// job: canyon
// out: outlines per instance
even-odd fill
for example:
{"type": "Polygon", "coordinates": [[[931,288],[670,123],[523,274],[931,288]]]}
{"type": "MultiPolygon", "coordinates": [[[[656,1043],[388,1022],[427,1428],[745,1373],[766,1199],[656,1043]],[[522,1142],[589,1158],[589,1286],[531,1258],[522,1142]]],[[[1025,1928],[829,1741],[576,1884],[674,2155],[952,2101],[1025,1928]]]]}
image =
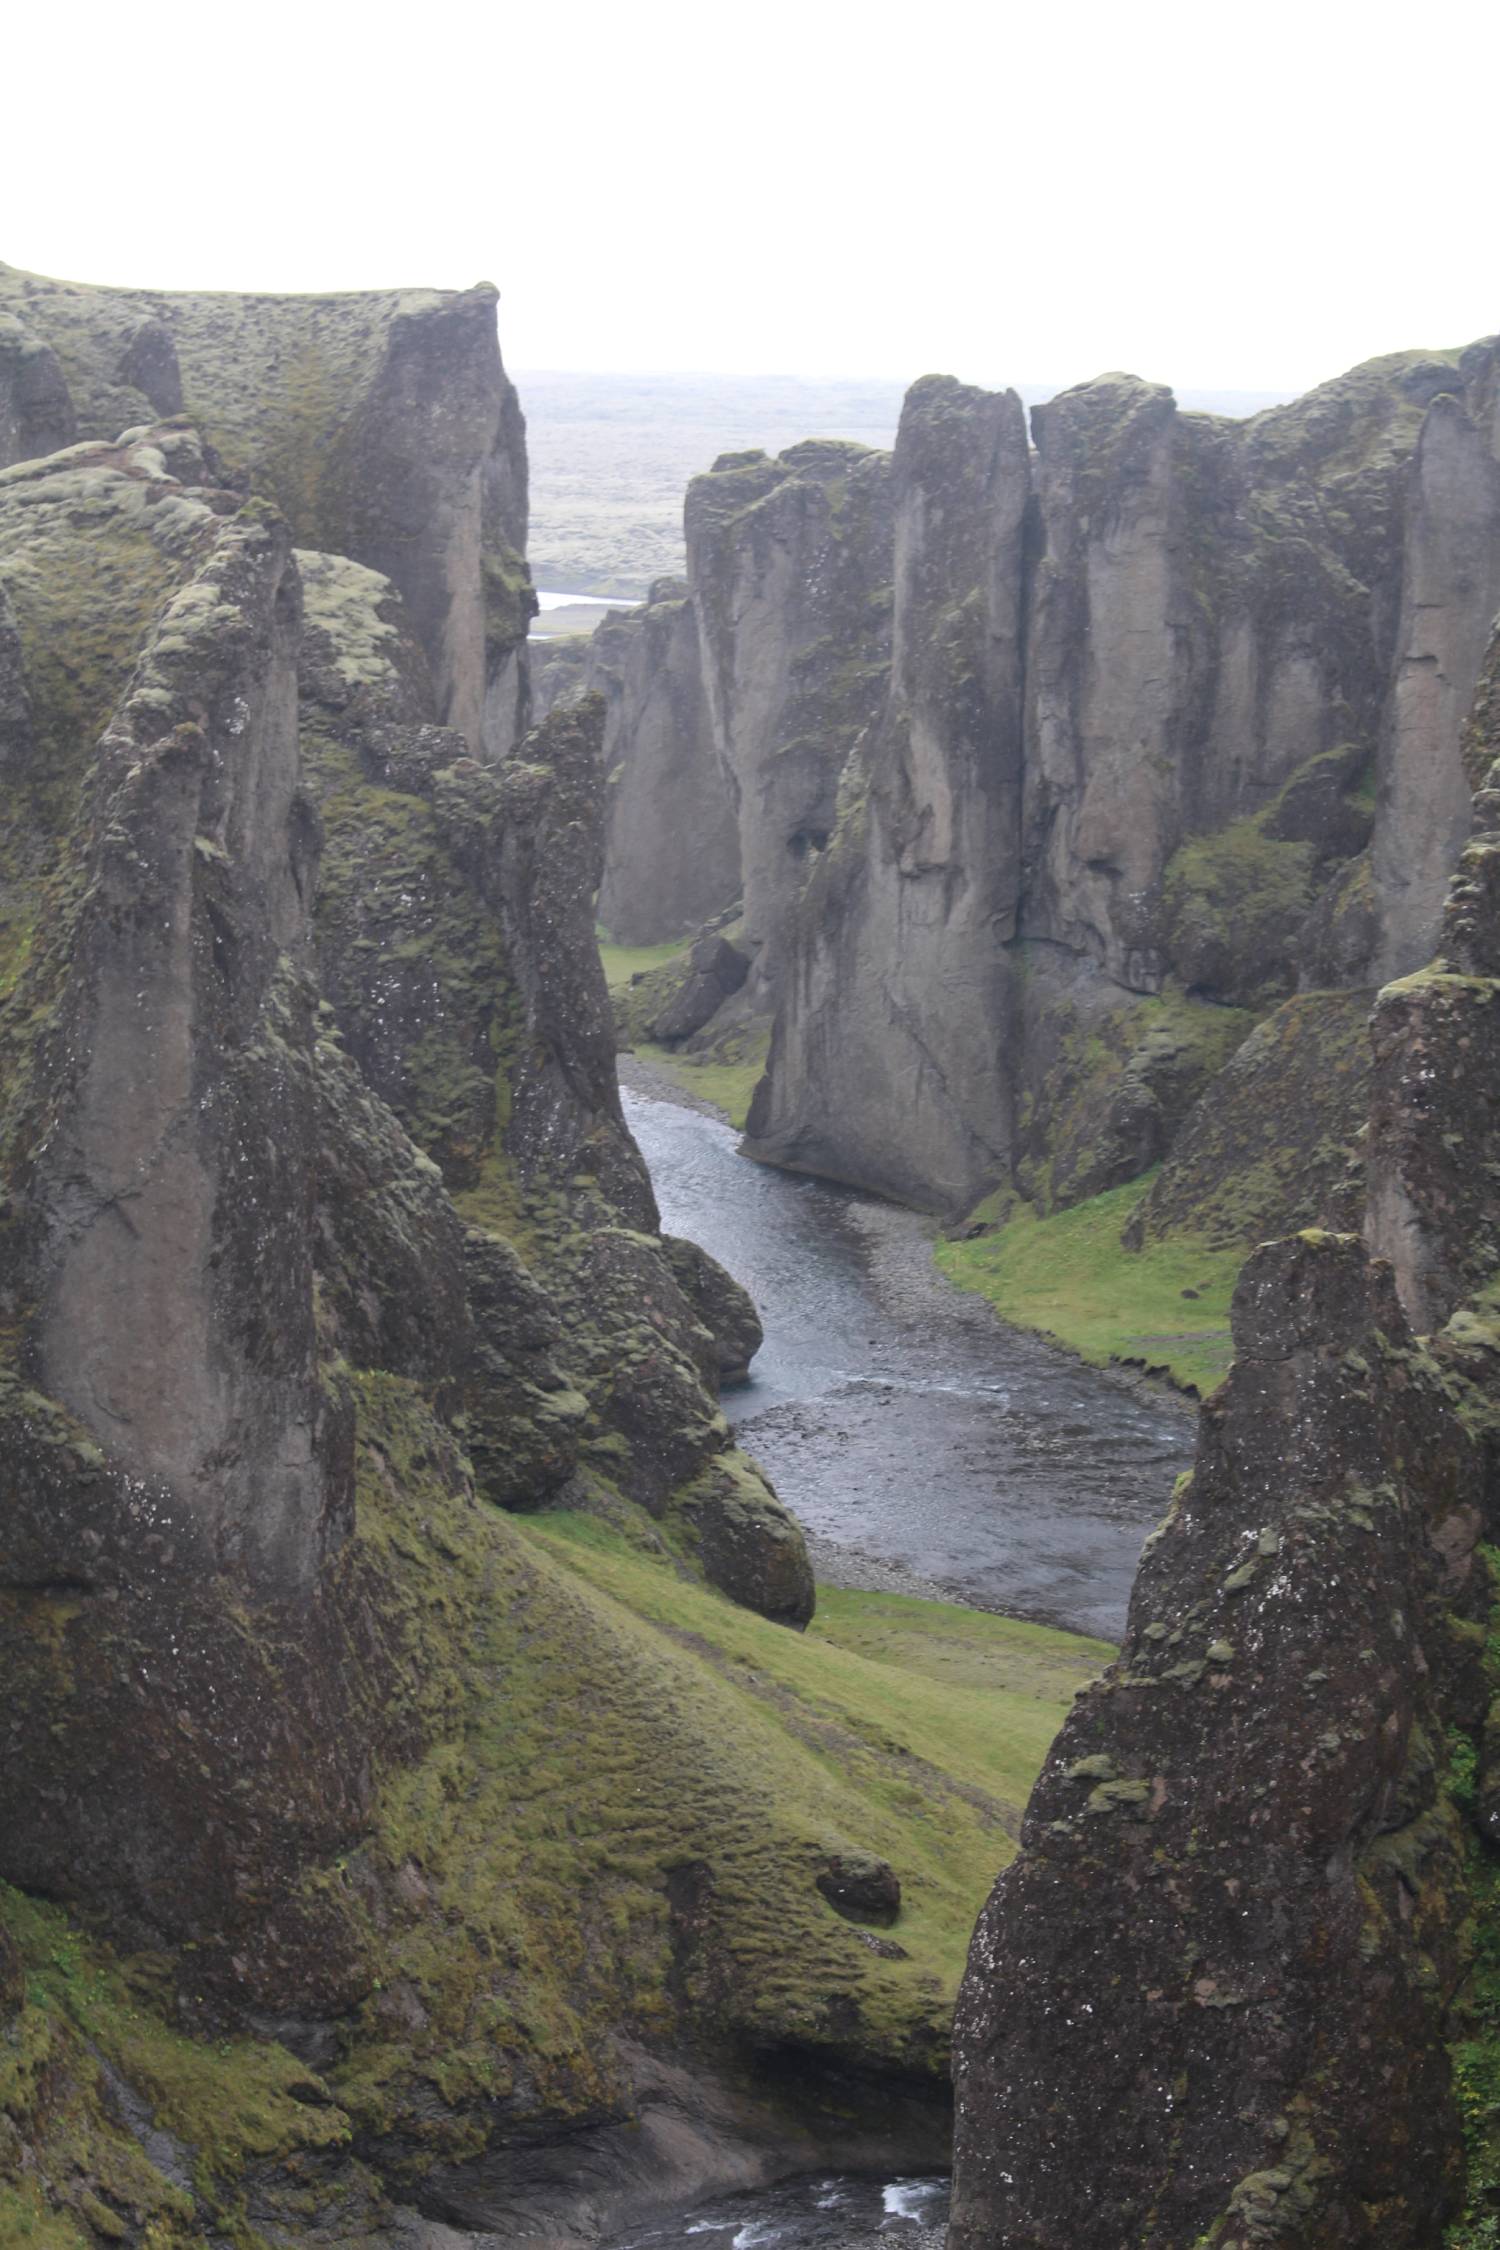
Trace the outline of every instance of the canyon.
{"type": "Polygon", "coordinates": [[[1480,2244],[1497,2207],[1494,1602],[1500,787],[1500,344],[1390,356],[1243,422],[1183,412],[1162,386],[1112,374],[1039,406],[928,376],[909,392],[892,453],[828,438],[720,458],[686,497],[686,571],[582,645],[530,645],[525,422],[498,348],[493,288],[280,299],[94,289],[0,270],[0,1416],[6,1504],[0,1529],[0,2233],[47,2244],[395,2250],[602,2239],[699,2195],[836,2165],[953,2167],[954,2250],[1172,2250],[1480,2244]],[[762,1321],[738,1279],[662,1217],[616,1081],[619,1041],[756,1074],[747,1153],[926,1212],[982,1257],[1074,1213],[1104,1212],[1117,1273],[1175,1242],[1239,1267],[1222,1383],[1203,1378],[1195,1452],[1134,1576],[1120,1653],[977,1609],[816,1587],[790,1481],[779,1499],[720,1404],[755,1361],[762,1321]],[[595,921],[620,943],[671,954],[610,998],[595,921]]]}

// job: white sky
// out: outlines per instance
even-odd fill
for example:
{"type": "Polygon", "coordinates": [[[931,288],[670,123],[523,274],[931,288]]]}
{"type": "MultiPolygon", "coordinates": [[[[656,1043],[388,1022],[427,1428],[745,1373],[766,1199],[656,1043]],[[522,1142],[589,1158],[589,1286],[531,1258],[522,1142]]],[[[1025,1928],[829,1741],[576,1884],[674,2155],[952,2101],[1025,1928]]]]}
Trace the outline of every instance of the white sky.
{"type": "Polygon", "coordinates": [[[502,290],[501,342],[512,366],[898,376],[940,368],[980,382],[1071,382],[1115,366],[1188,387],[1297,390],[1383,349],[1458,343],[1500,328],[1494,147],[1500,7],[1465,4],[1395,11],[1376,0],[1279,0],[1230,12],[1208,0],[1028,0],[1025,6],[834,0],[640,0],[418,5],[187,7],[170,0],[140,16],[19,9],[5,31],[7,206],[0,252],[10,263],[76,279],[199,288],[318,289],[494,280],[502,290]]]}

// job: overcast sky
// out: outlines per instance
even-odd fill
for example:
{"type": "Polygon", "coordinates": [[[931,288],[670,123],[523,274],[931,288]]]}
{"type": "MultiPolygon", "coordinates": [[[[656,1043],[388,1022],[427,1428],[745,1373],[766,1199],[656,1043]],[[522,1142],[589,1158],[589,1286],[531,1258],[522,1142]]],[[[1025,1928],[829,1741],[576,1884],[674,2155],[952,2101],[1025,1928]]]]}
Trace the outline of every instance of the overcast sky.
{"type": "Polygon", "coordinates": [[[1387,348],[1456,344],[1500,327],[1494,141],[1500,7],[1381,11],[1377,0],[1303,0],[1224,11],[1210,0],[967,6],[932,0],[778,0],[498,6],[180,8],[171,1],[137,17],[30,9],[6,27],[5,260],[70,278],[176,287],[303,290],[495,280],[506,359],[518,368],[668,369],[895,376],[940,369],[982,382],[1065,383],[1117,366],[1189,387],[1294,391],[1387,348]]]}

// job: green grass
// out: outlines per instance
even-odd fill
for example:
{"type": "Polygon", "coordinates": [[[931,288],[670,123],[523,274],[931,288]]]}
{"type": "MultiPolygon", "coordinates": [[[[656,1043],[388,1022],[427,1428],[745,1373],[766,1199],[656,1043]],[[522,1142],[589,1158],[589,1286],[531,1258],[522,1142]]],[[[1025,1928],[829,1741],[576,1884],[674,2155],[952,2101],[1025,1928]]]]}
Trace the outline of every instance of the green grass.
{"type": "Polygon", "coordinates": [[[763,1029],[756,1038],[747,1059],[729,1062],[702,1059],[673,1051],[649,1042],[641,1042],[636,1050],[656,1068],[688,1092],[718,1108],[734,1127],[743,1130],[755,1089],[764,1071],[770,1033],[763,1029]]]}
{"type": "MultiPolygon", "coordinates": [[[[633,1647],[644,1634],[656,1693],[667,1693],[677,1756],[693,1737],[701,1746],[666,1785],[658,1812],[637,1811],[638,1824],[720,1830],[716,1855],[725,1885],[746,1886],[727,1940],[740,1959],[741,2005],[760,2012],[789,1973],[823,1986],[852,1979],[866,2017],[894,2031],[926,1979],[945,2023],[976,1916],[1000,1867],[1009,1861],[1029,1789],[1078,1685],[1100,1672],[1114,1652],[1105,1644],[942,1604],[882,1595],[821,1591],[818,1616],[804,1635],[776,1626],[661,1567],[596,1519],[557,1512],[519,1521],[526,1536],[589,1587],[633,1647]],[[842,1943],[842,1926],[787,1877],[800,1857],[843,1841],[886,1856],[901,1874],[905,1902],[896,1932],[911,1961],[887,1964],[842,1943]],[[782,1862],[773,1889],[756,1898],[772,1859],[782,1862]]],[[[520,1752],[533,1773],[568,1749],[534,1744],[520,1752]]]]}
{"type": "Polygon", "coordinates": [[[634,976],[659,968],[683,954],[691,940],[679,940],[648,947],[626,947],[614,945],[600,938],[599,953],[610,992],[627,987],[634,976]]]}
{"type": "MultiPolygon", "coordinates": [[[[434,1492],[421,1546],[468,1555],[487,1587],[476,1617],[475,1665],[463,1730],[385,1784],[370,1852],[388,1881],[419,1867],[428,1903],[375,1937],[378,1990],[333,2078],[335,2096],[362,2134],[405,2131],[438,2086],[450,2121],[421,2129],[456,2155],[480,2145],[492,2104],[528,2084],[530,2113],[565,2124],[620,2096],[609,2077],[619,2024],[649,2039],[678,2037],[683,2003],[744,2052],[789,2043],[848,2064],[942,2078],[952,2009],[974,1919],[1013,1846],[1029,1788],[1076,1687],[1109,1659],[1103,1645],[929,1604],[835,1595],[805,1636],[739,1608],[596,1516],[556,1511],[521,1518],[463,1509],[434,1492]],[[814,1878],[829,1852],[851,1848],[889,1859],[904,1886],[895,1957],[873,1949],[821,1899],[814,1878]],[[704,1885],[692,1958],[673,1969],[682,1937],[671,1902],[683,1869],[704,1885]],[[425,2025],[392,2035],[382,1993],[420,1992],[425,2025]]],[[[380,1535],[409,1544],[408,1510],[396,1510],[380,1535]]],[[[386,1506],[371,1483],[371,1538],[386,1506]]],[[[424,1553],[411,1552],[419,1585],[430,1570],[424,1553]]]]}
{"type": "MultiPolygon", "coordinates": [[[[555,1513],[521,1521],[592,1583],[659,1628],[690,1631],[715,1652],[714,1661],[747,1666],[869,1739],[920,1756],[949,1777],[984,1790],[1018,1816],[1079,1683],[1099,1674],[1115,1653],[1105,1642],[949,1604],[886,1594],[819,1588],[817,1615],[804,1634],[791,1633],[659,1568],[595,1518],[555,1513]]],[[[895,1801],[909,1811],[911,1793],[903,1780],[895,1801]]],[[[998,1860],[982,1883],[986,1893],[998,1860]]]]}
{"type": "Polygon", "coordinates": [[[985,1296],[1004,1319],[1056,1338],[1096,1365],[1119,1361],[1162,1373],[1183,1389],[1203,1395],[1223,1377],[1230,1359],[1229,1303],[1244,1250],[1211,1248],[1191,1236],[1169,1236],[1133,1253],[1122,1246],[1120,1232],[1154,1175],[1150,1174],[1045,1219],[1023,1206],[998,1233],[974,1240],[938,1244],[938,1264],[954,1283],[985,1296]]]}

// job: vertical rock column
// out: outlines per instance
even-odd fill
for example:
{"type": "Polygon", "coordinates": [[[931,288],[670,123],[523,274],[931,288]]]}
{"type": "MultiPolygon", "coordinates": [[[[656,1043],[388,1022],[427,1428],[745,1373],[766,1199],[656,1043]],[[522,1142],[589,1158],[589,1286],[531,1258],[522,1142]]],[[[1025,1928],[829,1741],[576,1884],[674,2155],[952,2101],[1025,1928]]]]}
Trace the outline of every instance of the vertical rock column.
{"type": "Polygon", "coordinates": [[[605,867],[598,900],[598,919],[621,945],[650,945],[682,937],[734,902],[740,891],[739,841],[734,799],[717,754],[702,679],[696,614],[685,583],[666,579],[651,586],[649,602],[639,610],[608,616],[591,639],[586,684],[605,695],[605,867]]]}
{"type": "Polygon", "coordinates": [[[1380,800],[1373,850],[1373,869],[1381,926],[1378,973],[1385,980],[1406,974],[1428,959],[1436,943],[1445,890],[1469,826],[1469,792],[1460,755],[1460,738],[1500,598],[1500,350],[1481,344],[1463,355],[1462,375],[1428,407],[1411,472],[1398,641],[1380,760],[1380,800]]]}
{"type": "Polygon", "coordinates": [[[702,641],[703,681],[717,745],[737,806],[745,907],[745,945],[753,952],[752,996],[768,1006],[776,991],[792,909],[834,828],[839,775],[855,739],[880,710],[888,682],[892,522],[889,455],[835,441],[807,441],[771,461],[762,453],[723,457],[688,489],[685,520],[688,562],[702,641]]]}
{"type": "Polygon", "coordinates": [[[894,656],[889,696],[878,728],[851,760],[836,837],[798,912],[772,1062],[749,1121],[751,1151],[774,1161],[852,1177],[903,1199],[943,1209],[963,1208],[996,1183],[1007,1167],[1014,1088],[1005,1032],[1011,1001],[1006,943],[1014,936],[1020,890],[1023,568],[1029,465],[1024,413],[1015,393],[993,394],[930,377],[908,394],[893,459],[895,581],[894,656]]]}

